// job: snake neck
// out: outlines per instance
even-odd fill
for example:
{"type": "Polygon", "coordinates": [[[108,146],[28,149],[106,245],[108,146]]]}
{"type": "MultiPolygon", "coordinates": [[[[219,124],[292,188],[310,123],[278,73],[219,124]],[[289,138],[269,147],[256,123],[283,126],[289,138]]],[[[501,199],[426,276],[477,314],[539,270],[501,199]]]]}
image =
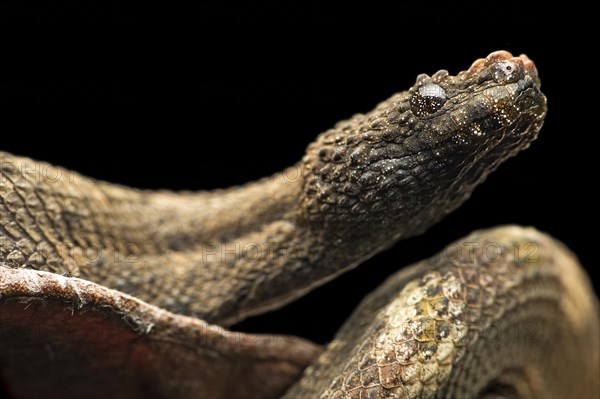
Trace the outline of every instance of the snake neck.
{"type": "Polygon", "coordinates": [[[213,243],[235,242],[244,236],[264,229],[275,221],[294,223],[298,216],[298,206],[302,180],[295,173],[296,167],[290,167],[282,172],[242,186],[196,193],[150,192],[142,193],[141,202],[143,206],[141,210],[152,219],[153,231],[153,240],[164,246],[163,251],[191,251],[203,246],[208,242],[213,243]]]}
{"type": "MultiPolygon", "coordinates": [[[[94,180],[62,168],[0,152],[0,255],[5,262],[15,266],[35,267],[47,263],[58,266],[65,261],[63,252],[73,250],[128,248],[139,256],[158,255],[173,252],[191,252],[209,242],[235,242],[239,237],[261,230],[274,221],[293,221],[298,208],[298,199],[301,183],[300,178],[294,178],[294,167],[284,172],[243,186],[220,190],[191,193],[178,193],[166,191],[148,191],[133,189],[94,180]]],[[[75,274],[74,270],[51,270],[75,274]]]]}
{"type": "Polygon", "coordinates": [[[277,174],[243,186],[221,190],[193,193],[137,190],[93,180],[72,172],[40,162],[1,153],[0,205],[0,260],[11,267],[24,267],[81,277],[136,295],[153,303],[181,313],[194,314],[214,322],[231,323],[246,316],[280,306],[302,295],[315,286],[331,279],[373,250],[373,239],[360,241],[340,236],[334,229],[312,222],[303,211],[302,194],[304,180],[297,165],[277,174]]]}

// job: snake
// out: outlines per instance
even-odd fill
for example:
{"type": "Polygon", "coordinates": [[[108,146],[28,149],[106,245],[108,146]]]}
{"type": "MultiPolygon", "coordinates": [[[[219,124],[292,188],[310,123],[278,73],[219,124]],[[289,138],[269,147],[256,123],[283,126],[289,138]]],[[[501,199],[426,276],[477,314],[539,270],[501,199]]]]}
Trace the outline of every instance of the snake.
{"type": "Polygon", "coordinates": [[[367,296],[325,348],[296,337],[236,333],[226,329],[243,319],[279,308],[351,269],[400,240],[420,235],[466,201],[478,185],[505,160],[528,148],[537,137],[548,109],[536,67],[527,56],[497,50],[454,76],[445,70],[419,75],[411,89],[395,94],[366,114],[357,114],[319,135],[299,162],[279,173],[244,185],[211,191],[181,192],[140,190],[95,180],[56,166],[0,152],[0,381],[14,397],[127,397],[216,398],[239,397],[345,398],[598,397],[600,364],[598,301],[578,260],[562,243],[532,228],[505,226],[478,231],[446,247],[436,256],[400,270],[367,296]]]}

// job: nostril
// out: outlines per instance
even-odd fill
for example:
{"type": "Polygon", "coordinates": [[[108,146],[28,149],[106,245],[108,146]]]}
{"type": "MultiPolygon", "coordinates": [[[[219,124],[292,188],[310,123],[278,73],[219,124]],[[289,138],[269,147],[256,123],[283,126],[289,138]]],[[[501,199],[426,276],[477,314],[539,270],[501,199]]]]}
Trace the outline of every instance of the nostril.
{"type": "Polygon", "coordinates": [[[496,82],[500,83],[504,83],[517,82],[524,77],[524,73],[521,60],[517,58],[514,58],[510,60],[506,60],[496,61],[493,68],[493,77],[496,82]]]}

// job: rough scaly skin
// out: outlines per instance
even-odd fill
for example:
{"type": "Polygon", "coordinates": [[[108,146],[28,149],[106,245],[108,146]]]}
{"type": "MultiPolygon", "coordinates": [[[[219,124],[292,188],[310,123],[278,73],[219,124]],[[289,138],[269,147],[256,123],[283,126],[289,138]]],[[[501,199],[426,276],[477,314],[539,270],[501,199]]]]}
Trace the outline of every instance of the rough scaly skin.
{"type": "Polygon", "coordinates": [[[277,398],[292,384],[286,398],[468,398],[483,395],[487,399],[504,397],[543,398],[592,398],[600,396],[600,365],[598,304],[587,278],[575,258],[562,244],[531,228],[508,226],[476,232],[446,247],[439,255],[399,271],[361,303],[317,361],[313,360],[319,349],[299,338],[232,333],[190,317],[173,314],[119,292],[79,279],[26,269],[0,269],[0,377],[17,397],[103,398],[108,397],[139,398],[277,398]],[[312,364],[294,386],[294,381],[308,364],[312,364]]]}
{"type": "Polygon", "coordinates": [[[192,193],[146,192],[93,181],[71,172],[7,154],[0,154],[0,260],[9,265],[44,270],[71,276],[79,276],[134,295],[155,305],[224,325],[282,305],[351,268],[397,240],[419,234],[464,202],[478,184],[505,159],[527,147],[536,137],[545,116],[546,104],[533,63],[524,56],[515,57],[505,52],[495,52],[454,77],[442,70],[430,77],[420,74],[414,87],[390,98],[365,115],[359,114],[320,135],[290,173],[284,173],[240,187],[214,192],[192,193]]]}
{"type": "Polygon", "coordinates": [[[600,355],[598,305],[589,281],[574,257],[562,244],[533,229],[508,226],[474,233],[450,245],[439,254],[395,274],[364,300],[323,353],[305,372],[303,377],[284,398],[475,398],[485,393],[524,398],[586,398],[599,396],[600,355]]]}

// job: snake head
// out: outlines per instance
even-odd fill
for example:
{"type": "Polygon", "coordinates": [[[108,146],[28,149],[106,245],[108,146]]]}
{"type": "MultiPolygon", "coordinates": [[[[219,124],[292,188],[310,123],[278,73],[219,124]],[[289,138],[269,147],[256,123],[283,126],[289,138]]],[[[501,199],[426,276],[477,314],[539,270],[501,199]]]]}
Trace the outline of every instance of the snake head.
{"type": "Polygon", "coordinates": [[[419,75],[414,86],[407,91],[396,94],[369,113],[356,115],[322,134],[309,147],[303,161],[303,217],[312,222],[333,226],[335,235],[362,234],[371,230],[395,239],[421,233],[464,202],[479,183],[502,162],[528,146],[537,137],[546,113],[546,99],[540,90],[540,82],[534,63],[524,55],[516,57],[505,51],[497,51],[485,58],[475,61],[469,69],[453,76],[443,69],[432,75],[419,75]]]}

